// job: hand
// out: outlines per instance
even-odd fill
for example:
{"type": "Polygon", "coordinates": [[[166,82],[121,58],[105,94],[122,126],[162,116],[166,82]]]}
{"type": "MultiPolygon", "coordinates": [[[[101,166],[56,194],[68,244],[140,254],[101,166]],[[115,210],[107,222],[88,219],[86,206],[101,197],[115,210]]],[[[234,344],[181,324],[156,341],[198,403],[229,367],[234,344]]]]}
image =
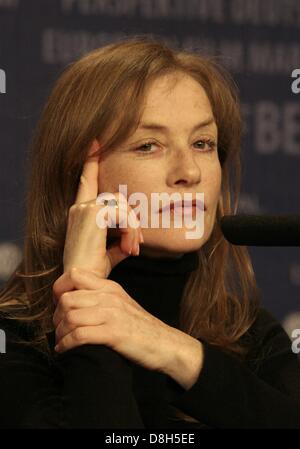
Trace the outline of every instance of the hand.
{"type": "Polygon", "coordinates": [[[126,292],[119,284],[111,280],[101,278],[93,273],[80,269],[71,269],[65,276],[65,286],[58,282],[54,283],[53,289],[57,302],[57,306],[53,318],[53,322],[56,329],[56,341],[59,353],[84,344],[97,344],[105,345],[116,351],[128,359],[150,370],[165,371],[174,360],[180,346],[182,334],[187,337],[187,335],[166,324],[146,311],[132,298],[126,292]]]}
{"type": "Polygon", "coordinates": [[[143,242],[143,238],[139,222],[133,210],[128,204],[125,197],[118,192],[114,193],[114,197],[119,201],[119,208],[115,209],[116,225],[120,224],[121,219],[125,216],[119,212],[126,210],[128,227],[116,228],[99,227],[96,222],[97,214],[102,207],[107,209],[105,220],[107,217],[109,206],[99,204],[95,203],[98,195],[98,183],[99,157],[92,154],[99,149],[99,142],[95,139],[91,146],[87,160],[84,165],[75,203],[71,206],[69,210],[67,230],[63,256],[64,272],[68,271],[73,267],[84,268],[92,271],[103,278],[107,278],[112,270],[117,264],[130,255],[131,250],[134,256],[139,254],[139,244],[143,242]],[[106,248],[108,233],[118,239],[108,248],[106,248]],[[136,228],[129,226],[134,220],[136,228]]]}

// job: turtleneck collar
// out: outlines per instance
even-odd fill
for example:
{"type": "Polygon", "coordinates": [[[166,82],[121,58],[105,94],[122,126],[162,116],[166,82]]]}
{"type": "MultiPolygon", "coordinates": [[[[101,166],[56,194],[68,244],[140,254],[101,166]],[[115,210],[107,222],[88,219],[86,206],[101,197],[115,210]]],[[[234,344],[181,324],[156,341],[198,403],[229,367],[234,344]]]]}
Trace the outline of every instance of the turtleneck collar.
{"type": "Polygon", "coordinates": [[[191,272],[198,267],[198,250],[184,254],[181,258],[166,257],[160,258],[155,258],[142,255],[138,256],[129,256],[114,267],[108,278],[119,283],[130,296],[146,310],[168,324],[178,327],[178,315],[180,302],[185,284],[191,272]]]}
{"type": "Polygon", "coordinates": [[[151,275],[163,276],[168,275],[182,274],[189,273],[198,267],[198,252],[194,251],[186,254],[178,258],[170,257],[149,257],[144,255],[134,256],[130,256],[119,263],[112,271],[117,272],[125,270],[132,273],[133,271],[151,275]]]}

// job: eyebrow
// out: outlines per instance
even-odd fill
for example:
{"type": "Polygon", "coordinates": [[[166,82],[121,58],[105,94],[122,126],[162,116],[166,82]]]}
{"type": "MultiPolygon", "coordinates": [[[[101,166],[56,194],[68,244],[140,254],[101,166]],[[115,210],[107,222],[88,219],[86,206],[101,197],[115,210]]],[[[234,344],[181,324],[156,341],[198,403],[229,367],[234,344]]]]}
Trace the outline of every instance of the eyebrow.
{"type": "MultiPolygon", "coordinates": [[[[142,123],[138,129],[146,129],[157,130],[165,132],[168,130],[168,127],[159,124],[153,123],[142,123]]],[[[194,132],[194,131],[210,125],[215,122],[214,117],[208,117],[207,119],[202,122],[199,123],[192,128],[192,132],[194,132]]]]}

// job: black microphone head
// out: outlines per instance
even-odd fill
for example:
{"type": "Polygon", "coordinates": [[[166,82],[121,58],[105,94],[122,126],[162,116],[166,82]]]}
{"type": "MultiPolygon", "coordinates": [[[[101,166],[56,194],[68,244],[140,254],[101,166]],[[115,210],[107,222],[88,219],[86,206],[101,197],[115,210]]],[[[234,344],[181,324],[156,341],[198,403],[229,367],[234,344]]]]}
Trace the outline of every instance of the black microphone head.
{"type": "Polygon", "coordinates": [[[226,215],[221,218],[220,223],[221,229],[224,236],[229,242],[236,245],[259,246],[300,246],[300,215],[258,215],[241,214],[237,215],[226,215]]]}

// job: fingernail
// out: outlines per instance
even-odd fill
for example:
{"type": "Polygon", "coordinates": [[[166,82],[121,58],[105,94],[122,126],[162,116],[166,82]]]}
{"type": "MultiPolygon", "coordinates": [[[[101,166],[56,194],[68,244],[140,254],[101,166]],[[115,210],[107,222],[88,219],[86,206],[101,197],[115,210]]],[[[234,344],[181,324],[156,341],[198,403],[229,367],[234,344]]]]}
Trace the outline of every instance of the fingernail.
{"type": "Polygon", "coordinates": [[[144,243],[144,238],[141,230],[140,232],[140,243],[144,243]]]}
{"type": "Polygon", "coordinates": [[[138,256],[140,252],[139,243],[136,247],[135,254],[137,256],[138,256]]]}

